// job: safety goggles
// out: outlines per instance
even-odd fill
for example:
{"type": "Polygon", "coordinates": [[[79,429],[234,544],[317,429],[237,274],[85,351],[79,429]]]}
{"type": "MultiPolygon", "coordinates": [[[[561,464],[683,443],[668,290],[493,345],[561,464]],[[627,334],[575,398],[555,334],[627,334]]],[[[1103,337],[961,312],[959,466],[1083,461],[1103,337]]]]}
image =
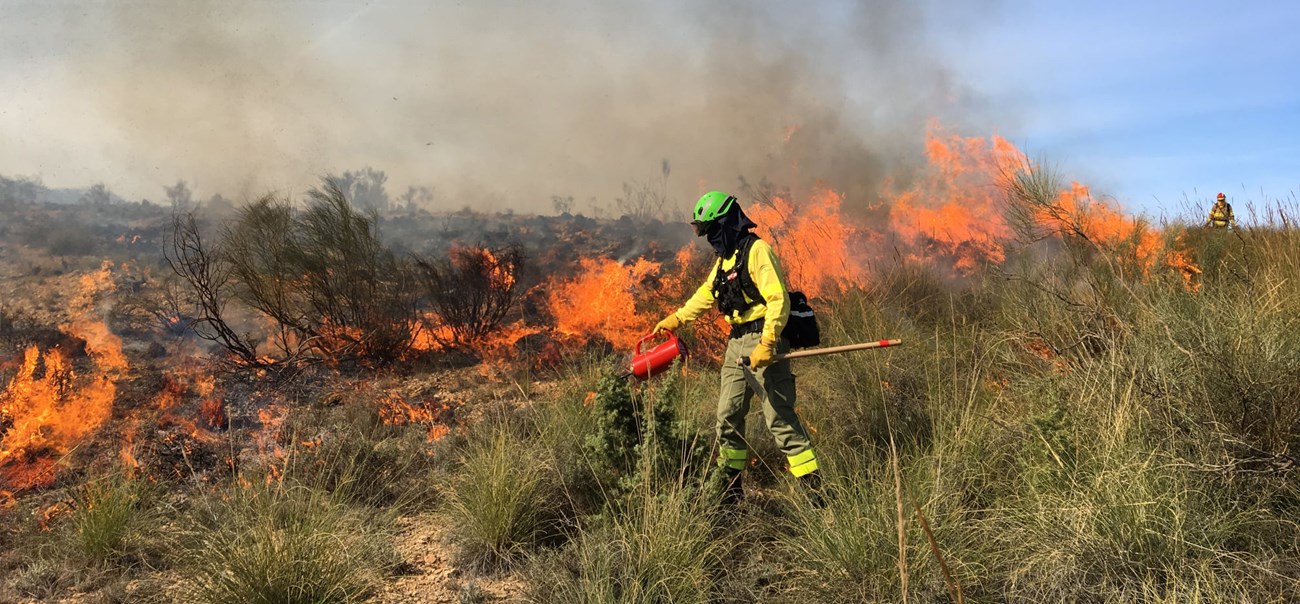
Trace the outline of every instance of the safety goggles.
{"type": "Polygon", "coordinates": [[[694,230],[696,236],[706,236],[715,232],[719,227],[719,222],[716,220],[712,220],[708,221],[692,221],[691,224],[694,230]]]}

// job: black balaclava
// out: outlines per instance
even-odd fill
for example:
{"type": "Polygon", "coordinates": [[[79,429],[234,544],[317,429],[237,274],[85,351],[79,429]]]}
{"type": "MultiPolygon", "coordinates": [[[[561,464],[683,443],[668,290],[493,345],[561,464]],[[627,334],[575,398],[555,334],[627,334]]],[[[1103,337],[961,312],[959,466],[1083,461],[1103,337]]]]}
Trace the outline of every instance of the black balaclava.
{"type": "Polygon", "coordinates": [[[734,201],[724,215],[715,220],[717,224],[709,229],[705,235],[708,241],[720,258],[727,259],[749,238],[756,236],[749,231],[757,226],[752,220],[747,217],[741,209],[738,201],[734,201]]]}

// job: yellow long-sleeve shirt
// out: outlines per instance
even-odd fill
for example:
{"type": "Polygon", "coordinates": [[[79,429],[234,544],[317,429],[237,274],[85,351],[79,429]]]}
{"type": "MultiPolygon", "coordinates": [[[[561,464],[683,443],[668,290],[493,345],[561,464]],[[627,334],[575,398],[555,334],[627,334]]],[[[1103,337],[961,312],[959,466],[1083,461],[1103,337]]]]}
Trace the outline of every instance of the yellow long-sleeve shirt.
{"type": "MultiPolygon", "coordinates": [[[[773,250],[767,242],[758,239],[750,247],[747,266],[750,277],[763,298],[745,312],[724,317],[732,325],[750,322],[760,318],[764,319],[762,340],[775,342],[788,320],[790,305],[788,292],[783,272],[773,250]]],[[[677,318],[687,323],[696,320],[715,304],[712,290],[714,279],[720,265],[716,262],[704,282],[681,308],[675,312],[677,318]]],[[[721,262],[721,270],[726,271],[735,265],[737,259],[735,253],[721,262]]]]}
{"type": "Polygon", "coordinates": [[[1210,211],[1206,223],[1207,226],[1221,227],[1235,226],[1235,217],[1230,204],[1223,202],[1216,202],[1210,211]]]}

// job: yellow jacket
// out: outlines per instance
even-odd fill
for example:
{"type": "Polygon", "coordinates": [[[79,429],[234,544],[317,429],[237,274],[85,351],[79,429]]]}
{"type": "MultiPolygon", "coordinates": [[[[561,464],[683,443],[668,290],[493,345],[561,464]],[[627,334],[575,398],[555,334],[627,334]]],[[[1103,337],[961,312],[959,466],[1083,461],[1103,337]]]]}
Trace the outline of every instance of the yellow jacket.
{"type": "MultiPolygon", "coordinates": [[[[742,313],[724,317],[729,323],[735,325],[761,319],[765,320],[761,339],[775,343],[788,320],[790,304],[784,276],[774,252],[768,243],[759,238],[750,247],[747,265],[751,279],[764,299],[742,313]]],[[[719,263],[715,263],[704,282],[684,305],[674,313],[683,323],[696,320],[715,304],[712,289],[715,275],[719,269],[719,263]]],[[[725,271],[734,266],[737,260],[734,254],[720,263],[721,269],[725,271]]]]}
{"type": "Polygon", "coordinates": [[[1231,206],[1225,202],[1216,202],[1210,211],[1206,223],[1208,225],[1218,227],[1235,226],[1235,218],[1231,206]]]}

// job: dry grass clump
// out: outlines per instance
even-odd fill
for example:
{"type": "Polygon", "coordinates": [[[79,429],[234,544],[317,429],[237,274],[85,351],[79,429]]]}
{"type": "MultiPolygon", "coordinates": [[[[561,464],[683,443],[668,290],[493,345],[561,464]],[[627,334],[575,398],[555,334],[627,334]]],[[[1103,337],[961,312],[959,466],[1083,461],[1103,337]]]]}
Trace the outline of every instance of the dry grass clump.
{"type": "Polygon", "coordinates": [[[348,402],[338,407],[300,414],[291,419],[285,431],[290,437],[285,445],[293,451],[284,469],[286,478],[324,490],[354,505],[380,508],[395,512],[404,512],[430,508],[438,501],[437,479],[449,464],[440,443],[429,443],[427,427],[421,424],[393,424],[380,416],[380,401],[363,400],[348,402]]]}
{"type": "Polygon", "coordinates": [[[554,471],[531,443],[525,442],[507,425],[497,425],[472,438],[463,453],[460,473],[451,478],[446,497],[447,509],[453,521],[455,539],[461,544],[466,562],[473,566],[498,566],[512,563],[538,542],[556,531],[562,499],[554,471]]]}
{"type": "Polygon", "coordinates": [[[531,578],[530,600],[541,602],[629,603],[683,602],[690,603],[715,602],[722,595],[719,589],[720,564],[725,551],[724,542],[716,537],[715,523],[722,519],[712,500],[697,491],[670,486],[656,492],[646,488],[635,490],[623,513],[599,517],[579,531],[571,542],[560,550],[533,556],[526,574],[531,578]]]}
{"type": "Polygon", "coordinates": [[[120,475],[116,475],[87,482],[76,496],[76,509],[71,518],[70,529],[72,540],[79,554],[96,563],[122,558],[138,546],[143,539],[143,534],[151,530],[149,520],[157,516],[147,511],[146,490],[139,480],[120,475]]]}
{"type": "Polygon", "coordinates": [[[6,587],[21,595],[39,599],[50,599],[63,596],[69,591],[125,592],[129,583],[134,590],[150,589],[149,572],[168,568],[169,535],[157,530],[166,520],[164,507],[157,501],[157,489],[121,470],[92,476],[83,484],[71,489],[67,500],[46,505],[44,511],[32,510],[32,516],[48,518],[41,523],[34,521],[20,526],[14,534],[16,556],[4,560],[11,571],[7,581],[0,582],[0,600],[6,596],[6,587]]]}
{"type": "Polygon", "coordinates": [[[392,520],[367,509],[355,507],[319,489],[269,480],[257,480],[230,488],[195,507],[195,526],[185,534],[184,567],[186,597],[214,604],[253,603],[269,604],[362,602],[371,595],[395,562],[391,540],[392,520]]]}

